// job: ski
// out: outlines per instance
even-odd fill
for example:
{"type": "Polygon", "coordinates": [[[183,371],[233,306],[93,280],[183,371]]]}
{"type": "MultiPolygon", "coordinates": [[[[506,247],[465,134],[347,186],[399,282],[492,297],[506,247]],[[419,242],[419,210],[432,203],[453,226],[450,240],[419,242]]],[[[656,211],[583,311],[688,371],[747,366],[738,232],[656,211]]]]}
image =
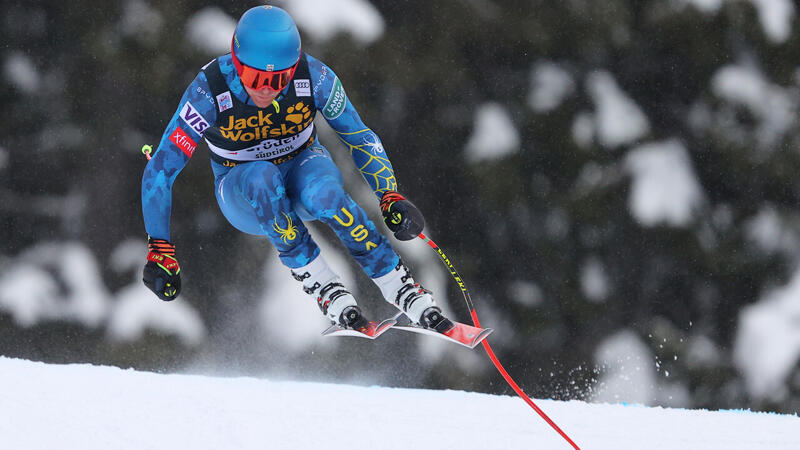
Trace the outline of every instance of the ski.
{"type": "MultiPolygon", "coordinates": [[[[405,325],[396,325],[391,328],[406,331],[433,336],[473,349],[489,335],[495,330],[488,328],[480,328],[458,322],[453,321],[454,327],[442,333],[416,325],[409,323],[405,325]]],[[[402,314],[401,313],[392,318],[396,321],[402,314]]]]}
{"type": "Polygon", "coordinates": [[[336,337],[345,336],[359,337],[374,340],[398,322],[393,318],[382,320],[381,322],[369,321],[367,327],[362,330],[354,330],[356,329],[342,327],[336,324],[332,325],[321,334],[324,336],[332,336],[336,337]]]}

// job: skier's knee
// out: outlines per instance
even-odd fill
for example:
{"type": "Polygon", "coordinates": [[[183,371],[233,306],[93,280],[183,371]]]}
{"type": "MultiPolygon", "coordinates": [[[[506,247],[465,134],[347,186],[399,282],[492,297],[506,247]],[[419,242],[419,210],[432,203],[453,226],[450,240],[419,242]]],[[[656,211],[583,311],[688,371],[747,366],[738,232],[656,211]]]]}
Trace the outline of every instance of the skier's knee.
{"type": "Polygon", "coordinates": [[[347,202],[348,195],[339,181],[334,176],[322,176],[314,180],[309,187],[304,190],[301,196],[303,206],[315,217],[320,220],[332,218],[347,202]]]}
{"type": "Polygon", "coordinates": [[[259,161],[247,164],[243,178],[244,182],[242,188],[242,192],[249,202],[255,202],[264,197],[265,195],[269,197],[280,197],[285,196],[285,190],[279,170],[274,164],[264,161],[259,161]]]}

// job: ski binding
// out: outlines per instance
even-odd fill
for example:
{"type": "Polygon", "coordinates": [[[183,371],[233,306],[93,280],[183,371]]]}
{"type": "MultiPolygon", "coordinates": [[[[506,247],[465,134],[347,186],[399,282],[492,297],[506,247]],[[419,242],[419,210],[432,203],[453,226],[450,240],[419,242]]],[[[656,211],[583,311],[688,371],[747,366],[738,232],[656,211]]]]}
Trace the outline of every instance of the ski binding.
{"type": "MultiPolygon", "coordinates": [[[[488,328],[480,328],[458,322],[453,321],[454,327],[442,333],[416,325],[405,319],[409,323],[402,325],[396,325],[392,327],[394,329],[408,331],[421,334],[430,335],[473,349],[489,335],[495,330],[488,328]]],[[[392,318],[396,322],[404,313],[399,313],[392,318]]]]}

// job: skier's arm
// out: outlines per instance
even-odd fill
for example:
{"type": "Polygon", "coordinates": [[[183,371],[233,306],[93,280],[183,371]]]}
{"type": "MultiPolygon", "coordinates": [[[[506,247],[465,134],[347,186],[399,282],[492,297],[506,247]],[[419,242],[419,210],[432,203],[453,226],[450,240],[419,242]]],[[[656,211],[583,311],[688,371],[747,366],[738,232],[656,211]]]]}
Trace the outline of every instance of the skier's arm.
{"type": "Polygon", "coordinates": [[[418,236],[424,228],[424,219],[420,211],[409,201],[397,191],[397,184],[391,164],[378,136],[364,124],[356,110],[348,98],[342,84],[331,69],[312,57],[308,56],[309,66],[312,79],[313,93],[317,107],[341,140],[349,149],[357,168],[378,197],[385,222],[396,238],[402,240],[411,240],[418,236]]]}
{"type": "Polygon", "coordinates": [[[365,125],[347,96],[340,80],[330,68],[315,58],[308,56],[308,60],[315,103],[319,111],[349,150],[356,166],[368,184],[379,198],[386,192],[396,190],[397,185],[393,169],[385,150],[378,135],[365,125]]]}
{"type": "Polygon", "coordinates": [[[188,162],[194,151],[206,128],[216,120],[216,110],[205,75],[201,71],[184,93],[178,108],[167,126],[157,149],[145,168],[142,180],[142,208],[146,232],[153,238],[170,240],[170,218],[172,198],[172,187],[175,179],[188,162]]]}

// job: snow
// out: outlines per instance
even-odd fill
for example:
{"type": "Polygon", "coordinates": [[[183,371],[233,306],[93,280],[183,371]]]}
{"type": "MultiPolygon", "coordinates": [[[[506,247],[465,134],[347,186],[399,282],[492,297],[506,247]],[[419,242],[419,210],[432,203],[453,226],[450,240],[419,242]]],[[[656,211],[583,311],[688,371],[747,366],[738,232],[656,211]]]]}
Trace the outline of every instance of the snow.
{"type": "Polygon", "coordinates": [[[723,361],[722,353],[711,339],[703,335],[694,335],[688,341],[689,345],[686,357],[688,366],[692,368],[706,368],[719,366],[723,361]]]}
{"type": "Polygon", "coordinates": [[[800,304],[797,300],[800,296],[800,270],[798,270],[786,286],[767,292],[758,303],[744,307],[740,313],[738,330],[734,343],[734,360],[745,380],[748,392],[755,398],[777,400],[784,398],[788,394],[784,382],[800,360],[800,317],[800,304]]]}
{"type": "Polygon", "coordinates": [[[765,33],[771,42],[778,44],[783,43],[790,37],[792,29],[792,22],[795,16],[795,6],[791,0],[751,0],[758,12],[760,22],[765,33]]]}
{"type": "Polygon", "coordinates": [[[722,5],[723,0],[678,0],[679,3],[686,4],[691,4],[699,10],[705,13],[715,13],[719,10],[722,5]]]}
{"type": "Polygon", "coordinates": [[[186,346],[195,346],[201,344],[206,337],[205,325],[196,310],[191,307],[191,299],[182,296],[180,302],[165,302],[157,300],[152,292],[139,282],[125,287],[116,293],[114,307],[108,319],[108,334],[113,340],[129,342],[135,342],[143,337],[145,331],[153,331],[161,335],[173,335],[179,338],[186,346]]]}
{"type": "Polygon", "coordinates": [[[531,77],[531,89],[528,96],[528,104],[532,110],[538,113],[543,113],[556,109],[563,101],[567,96],[574,92],[575,88],[575,84],[568,72],[555,63],[548,61],[543,61],[535,64],[532,70],[531,77]]]}
{"type": "Polygon", "coordinates": [[[6,56],[3,71],[6,79],[10,84],[26,94],[31,94],[35,92],[40,88],[41,78],[39,72],[30,57],[18,51],[13,51],[6,56]]]}
{"type": "Polygon", "coordinates": [[[571,128],[571,133],[573,141],[580,147],[585,149],[590,147],[593,141],[595,132],[594,115],[591,113],[585,111],[576,115],[571,128]]]}
{"type": "MultiPolygon", "coordinates": [[[[347,32],[358,42],[365,45],[375,42],[383,35],[385,28],[384,20],[375,7],[365,0],[293,0],[289,2],[278,2],[292,17],[301,31],[301,38],[308,36],[315,41],[322,42],[332,39],[337,33],[347,32]]],[[[232,38],[238,19],[230,16],[218,7],[209,6],[193,14],[187,21],[187,38],[194,45],[210,55],[216,55],[229,52],[232,38]]],[[[126,21],[134,22],[149,14],[146,9],[139,6],[139,0],[133,0],[126,6],[126,21]]]]}
{"type": "Polygon", "coordinates": [[[784,224],[780,214],[773,206],[762,206],[757,214],[746,222],[745,227],[745,233],[748,239],[755,244],[762,250],[768,253],[776,253],[785,252],[792,255],[795,254],[800,246],[797,236],[789,226],[784,224]]]}
{"type": "Polygon", "coordinates": [[[712,78],[712,91],[720,98],[730,103],[743,106],[750,110],[759,119],[760,124],[757,130],[757,139],[763,144],[770,144],[792,127],[795,122],[795,111],[800,103],[798,96],[793,90],[770,83],[758,69],[746,65],[727,65],[718,70],[712,78]]]}
{"type": "Polygon", "coordinates": [[[519,151],[520,141],[519,133],[513,124],[512,118],[503,106],[495,102],[489,102],[480,106],[475,112],[473,132],[469,138],[465,147],[465,154],[467,161],[473,164],[480,163],[490,160],[500,159],[519,151]]]}
{"type": "Polygon", "coordinates": [[[358,42],[364,45],[370,44],[378,40],[383,34],[385,30],[385,23],[378,10],[366,0],[293,0],[281,2],[281,5],[294,19],[301,31],[301,35],[307,35],[317,42],[324,42],[333,38],[336,34],[344,32],[349,34],[358,42]]]}
{"type": "Polygon", "coordinates": [[[603,340],[598,346],[595,352],[595,361],[603,372],[599,379],[598,388],[593,397],[594,401],[613,403],[624,401],[629,403],[642,404],[652,404],[657,396],[657,374],[655,368],[651,363],[653,356],[644,342],[633,332],[629,330],[623,330],[603,340]]]}
{"type": "Polygon", "coordinates": [[[186,24],[188,40],[193,44],[210,55],[217,55],[227,53],[231,51],[231,42],[236,26],[237,20],[227,14],[222,10],[216,7],[210,6],[200,10],[188,19],[186,24]]]}
{"type": "Polygon", "coordinates": [[[136,341],[147,329],[163,335],[174,335],[190,346],[202,343],[207,334],[199,313],[191,306],[191,300],[183,297],[181,301],[167,303],[159,300],[141,283],[141,270],[146,254],[144,241],[130,240],[123,242],[110,252],[110,265],[117,272],[131,274],[131,282],[113,293],[109,292],[100,275],[99,264],[94,255],[84,244],[76,242],[39,244],[23,251],[12,265],[0,272],[0,311],[9,314],[17,325],[28,328],[43,322],[62,321],[81,324],[89,330],[104,327],[110,338],[120,341],[136,341]]]}
{"type": "Polygon", "coordinates": [[[540,287],[534,282],[522,280],[516,280],[508,283],[507,295],[514,301],[526,307],[535,307],[540,305],[543,303],[544,295],[540,287]]]}
{"type": "Polygon", "coordinates": [[[31,264],[20,263],[4,272],[0,279],[0,310],[10,314],[17,325],[24,327],[29,327],[34,325],[38,322],[40,317],[45,315],[55,307],[55,301],[58,291],[58,287],[47,272],[31,264]]]}
{"type": "Polygon", "coordinates": [[[587,89],[595,105],[595,123],[597,136],[601,144],[611,148],[631,143],[646,135],[650,128],[649,121],[637,104],[620,88],[612,74],[606,71],[595,71],[588,76],[586,82],[587,89]]]}
{"type": "MultiPolygon", "coordinates": [[[[0,357],[0,373],[4,373],[0,396],[5,407],[0,410],[0,434],[5,448],[35,449],[104,449],[182,448],[203,449],[324,448],[328,450],[351,450],[354,439],[364,443],[376,443],[382,449],[431,448],[461,450],[484,449],[566,449],[573,448],[519,398],[465,392],[386,388],[246,378],[222,378],[197,375],[159,374],[88,365],[53,365],[0,357]]],[[[734,411],[685,410],[611,404],[534,400],[537,405],[583,449],[601,450],[645,448],[655,450],[684,448],[701,449],[751,450],[755,449],[786,450],[800,447],[800,420],[797,416],[734,411]]]]}
{"type": "Polygon", "coordinates": [[[645,226],[653,226],[664,224],[675,227],[686,226],[692,219],[695,212],[703,203],[705,196],[692,168],[690,157],[682,144],[675,139],[662,142],[649,143],[631,150],[625,159],[626,167],[633,177],[629,200],[629,207],[634,218],[645,226]]]}
{"type": "Polygon", "coordinates": [[[123,34],[127,36],[133,36],[145,43],[155,43],[157,35],[164,23],[164,19],[160,12],[152,7],[142,0],[128,0],[124,5],[120,27],[123,34]]]}
{"type": "Polygon", "coordinates": [[[66,243],[62,244],[48,243],[38,245],[29,249],[20,256],[18,262],[0,275],[0,310],[9,313],[20,326],[31,326],[41,321],[60,320],[82,323],[91,328],[97,327],[103,319],[107,311],[107,292],[101,280],[99,268],[92,252],[81,243],[66,243]]]}
{"type": "Polygon", "coordinates": [[[589,257],[583,263],[580,269],[580,281],[582,293],[588,300],[596,303],[603,302],[608,295],[610,287],[603,263],[598,257],[589,257]]]}
{"type": "MultiPolygon", "coordinates": [[[[768,39],[774,44],[780,44],[785,42],[791,35],[792,27],[796,12],[796,7],[791,0],[750,0],[757,12],[759,17],[759,21],[764,32],[768,39]]],[[[674,0],[679,4],[684,5],[689,4],[706,14],[716,14],[722,7],[724,0],[674,0]]]]}

